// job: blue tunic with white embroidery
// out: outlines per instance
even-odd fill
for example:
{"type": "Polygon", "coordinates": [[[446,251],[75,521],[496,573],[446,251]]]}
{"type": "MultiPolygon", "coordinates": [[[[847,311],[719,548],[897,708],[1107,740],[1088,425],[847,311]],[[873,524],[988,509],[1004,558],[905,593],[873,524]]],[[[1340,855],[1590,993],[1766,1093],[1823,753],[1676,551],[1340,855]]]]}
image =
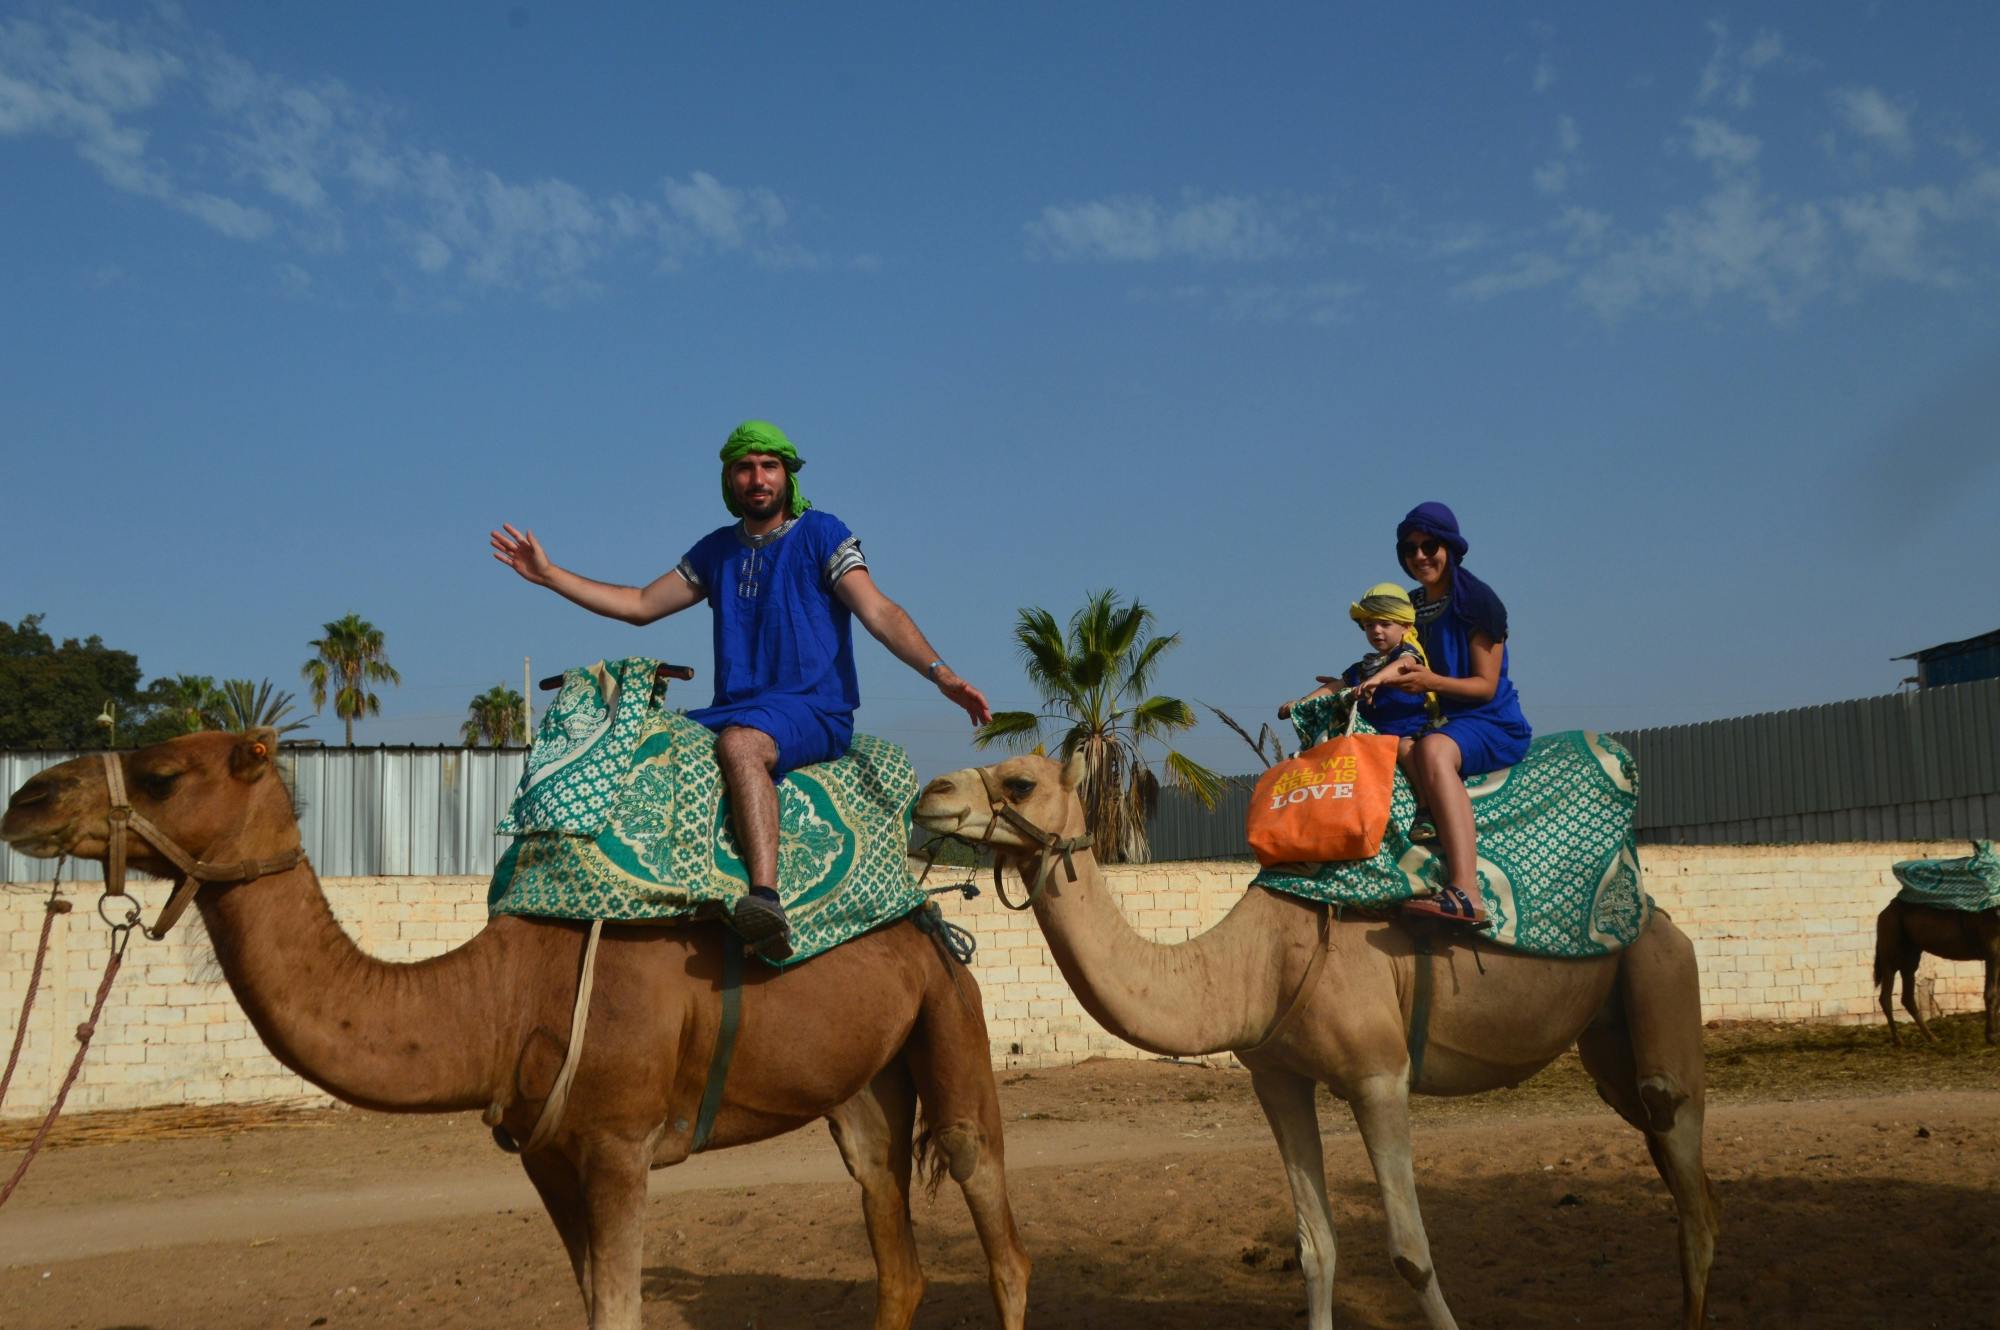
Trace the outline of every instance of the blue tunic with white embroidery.
{"type": "MultiPolygon", "coordinates": [[[[740,523],[718,529],[695,544],[677,566],[682,576],[704,595],[713,612],[714,691],[711,706],[689,712],[689,717],[714,730],[741,723],[774,734],[784,759],[824,760],[844,750],[852,732],[852,714],[860,703],[852,646],[852,614],[832,592],[839,577],[865,565],[856,536],[836,516],[811,508],[765,536],[748,536],[740,523]],[[808,736],[773,731],[804,728],[808,736]],[[809,752],[798,751],[802,737],[809,752]]],[[[785,770],[802,763],[782,760],[785,770]]]]}

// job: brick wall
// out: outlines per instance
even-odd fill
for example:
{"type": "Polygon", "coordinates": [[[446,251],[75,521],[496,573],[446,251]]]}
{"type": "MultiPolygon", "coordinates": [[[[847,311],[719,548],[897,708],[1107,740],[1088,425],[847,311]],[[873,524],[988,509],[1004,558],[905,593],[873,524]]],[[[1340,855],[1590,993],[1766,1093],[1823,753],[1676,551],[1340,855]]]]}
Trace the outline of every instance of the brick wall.
{"type": "MultiPolygon", "coordinates": [[[[1888,866],[1898,859],[1964,854],[1963,842],[1763,847],[1647,847],[1642,854],[1647,888],[1694,940],[1702,965],[1705,1015],[1713,1019],[1878,1019],[1870,978],[1874,915],[1896,890],[1888,866]]],[[[198,917],[191,914],[164,944],[135,938],[70,1104],[75,1110],[281,1098],[323,1098],[270,1059],[222,981],[198,917]]],[[[1138,1056],[1085,1015],[1057,971],[1030,916],[1008,912],[994,899],[989,878],[976,901],[949,900],[946,913],[980,942],[974,968],[984,991],[996,1065],[1059,1065],[1093,1055],[1138,1056]]],[[[77,910],[58,919],[20,1068],[1,1116],[43,1112],[74,1051],[73,1029],[84,1018],[107,957],[106,931],[95,915],[96,884],[66,890],[77,910]]],[[[331,879],[326,884],[335,912],[364,949],[385,959],[412,960],[437,954],[469,938],[485,921],[484,878],[331,879]]],[[[1111,886],[1136,928],[1160,942],[1179,942],[1220,920],[1252,876],[1243,863],[1176,863],[1111,869],[1111,886]]],[[[8,1038],[26,990],[48,885],[0,883],[0,1038],[8,1038]]],[[[1921,975],[1944,1012],[1978,1010],[1983,979],[1979,965],[1927,959],[1921,975]]],[[[165,895],[164,883],[135,886],[151,917],[165,895]]]]}

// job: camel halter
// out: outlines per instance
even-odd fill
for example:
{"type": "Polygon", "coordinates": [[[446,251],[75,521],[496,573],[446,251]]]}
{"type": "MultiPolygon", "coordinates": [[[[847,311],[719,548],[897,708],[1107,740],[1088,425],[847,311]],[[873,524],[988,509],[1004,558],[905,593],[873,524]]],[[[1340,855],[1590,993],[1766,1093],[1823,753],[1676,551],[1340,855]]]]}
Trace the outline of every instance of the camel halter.
{"type": "MultiPolygon", "coordinates": [[[[113,753],[100,754],[104,768],[108,800],[109,846],[106,859],[106,897],[128,897],[125,886],[128,831],[170,860],[183,874],[152,927],[142,930],[150,940],[161,941],[186,910],[203,883],[241,883],[293,868],[305,858],[301,845],[280,856],[222,864],[196,860],[156,825],[132,807],[127,796],[121,763],[113,753]]],[[[136,921],[137,906],[131,907],[136,921]]]]}
{"type": "Polygon", "coordinates": [[[1029,888],[1025,898],[1018,906],[1009,900],[1003,884],[1001,865],[996,857],[993,867],[995,891],[1003,905],[1011,910],[1020,911],[1031,907],[1044,891],[1058,861],[1063,865],[1068,883],[1077,882],[1077,872],[1072,858],[1075,850],[1092,848],[1095,839],[1088,833],[1070,838],[1060,838],[1036,825],[996,792],[987,767],[976,768],[990,806],[991,815],[984,833],[975,844],[977,848],[991,850],[994,833],[1003,819],[1040,847],[1038,869],[1030,884],[1025,871],[1022,878],[1029,888]]]}

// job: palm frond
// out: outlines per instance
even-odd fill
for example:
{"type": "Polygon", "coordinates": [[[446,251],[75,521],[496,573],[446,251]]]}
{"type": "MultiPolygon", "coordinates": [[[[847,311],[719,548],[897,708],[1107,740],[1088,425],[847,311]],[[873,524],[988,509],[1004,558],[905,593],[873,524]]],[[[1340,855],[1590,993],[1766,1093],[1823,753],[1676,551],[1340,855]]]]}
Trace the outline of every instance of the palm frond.
{"type": "Polygon", "coordinates": [[[1213,809],[1224,785],[1223,778],[1212,771],[1175,750],[1169,749],[1166,754],[1165,761],[1171,783],[1195,796],[1206,808],[1213,809]]]}
{"type": "Polygon", "coordinates": [[[991,720],[977,729],[974,734],[974,744],[982,748],[998,741],[1018,750],[1029,737],[1038,737],[1043,717],[1036,713],[1021,711],[995,712],[991,720]]]}

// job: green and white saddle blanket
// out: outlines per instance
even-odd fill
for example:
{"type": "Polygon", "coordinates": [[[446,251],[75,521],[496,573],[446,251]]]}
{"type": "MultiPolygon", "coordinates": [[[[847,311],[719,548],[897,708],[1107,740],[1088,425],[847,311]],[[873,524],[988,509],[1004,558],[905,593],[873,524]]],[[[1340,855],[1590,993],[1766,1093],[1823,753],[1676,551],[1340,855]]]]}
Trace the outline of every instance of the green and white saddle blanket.
{"type": "MultiPolygon", "coordinates": [[[[1637,796],[1637,769],[1628,751],[1608,737],[1577,730],[1537,738],[1520,764],[1466,780],[1477,830],[1481,900],[1494,922],[1481,936],[1528,955],[1587,957],[1615,953],[1634,942],[1649,921],[1653,903],[1642,889],[1633,825],[1637,796]]],[[[1416,802],[1400,770],[1396,774],[1388,830],[1374,859],[1266,868],[1253,880],[1256,885],[1336,906],[1390,907],[1444,885],[1441,856],[1433,846],[1412,844],[1407,837],[1416,802]]],[[[1302,746],[1311,746],[1345,725],[1345,709],[1332,697],[1295,706],[1292,716],[1302,746]]]]}
{"type": "Polygon", "coordinates": [[[2000,907],[2000,857],[1992,840],[1975,840],[1971,843],[1974,853],[1970,858],[1901,861],[1895,864],[1892,871],[1902,886],[1896,899],[1909,903],[1948,909],[1977,912],[2000,907]]]}
{"type": "MultiPolygon", "coordinates": [[[[710,730],[653,700],[654,659],[632,658],[566,672],[563,689],[542,720],[516,798],[498,830],[516,837],[496,868],[489,893],[489,913],[646,923],[668,923],[723,916],[748,885],[710,730]]],[[[926,898],[913,884],[906,859],[918,782],[907,755],[894,743],[858,733],[844,757],[791,772],[778,783],[781,829],[778,885],[793,927],[793,965],[922,906],[926,898]]]]}

